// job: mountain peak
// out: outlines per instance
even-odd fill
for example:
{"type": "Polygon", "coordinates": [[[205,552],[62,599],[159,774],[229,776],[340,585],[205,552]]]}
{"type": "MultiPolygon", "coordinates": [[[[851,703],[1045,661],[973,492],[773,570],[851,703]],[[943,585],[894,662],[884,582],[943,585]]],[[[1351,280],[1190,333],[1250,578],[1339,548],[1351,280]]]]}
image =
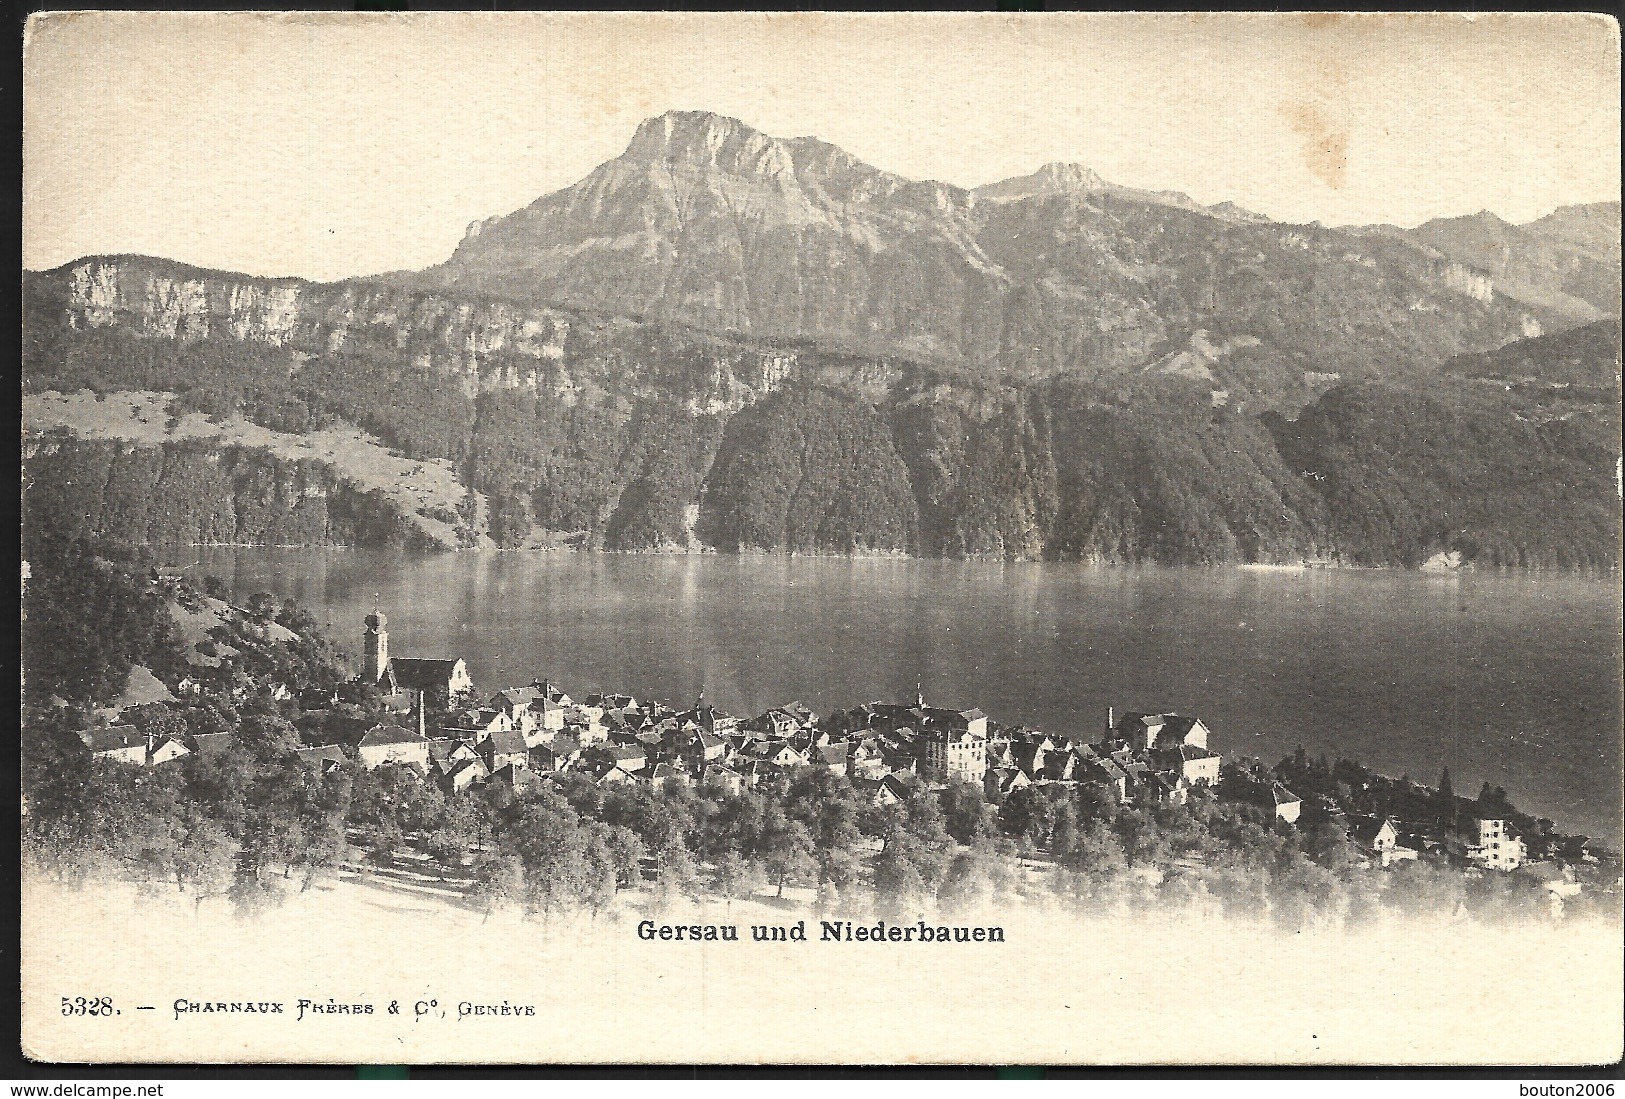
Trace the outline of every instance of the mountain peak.
{"type": "Polygon", "coordinates": [[[1005,180],[976,188],[974,193],[979,201],[1006,202],[1043,195],[1086,194],[1107,189],[1111,186],[1092,170],[1081,164],[1062,162],[1050,162],[1028,175],[1005,180]]]}
{"type": "Polygon", "coordinates": [[[1042,166],[1035,175],[1050,181],[1059,188],[1088,191],[1101,189],[1109,185],[1095,171],[1081,164],[1065,162],[1051,162],[1042,166]]]}
{"type": "Polygon", "coordinates": [[[638,126],[624,155],[628,159],[696,162],[720,167],[737,167],[740,158],[758,159],[761,154],[781,143],[737,119],[705,111],[685,111],[673,110],[644,121],[638,126]]]}

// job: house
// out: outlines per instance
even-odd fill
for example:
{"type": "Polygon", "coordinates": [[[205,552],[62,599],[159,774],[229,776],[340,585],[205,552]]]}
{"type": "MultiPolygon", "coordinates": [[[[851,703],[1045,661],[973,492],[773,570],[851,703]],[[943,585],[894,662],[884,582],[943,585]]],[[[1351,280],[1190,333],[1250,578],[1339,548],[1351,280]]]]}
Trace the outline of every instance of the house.
{"type": "Polygon", "coordinates": [[[1178,770],[1191,786],[1215,786],[1219,780],[1222,757],[1206,748],[1180,740],[1165,748],[1154,750],[1152,754],[1162,769],[1178,770]]]}
{"type": "Polygon", "coordinates": [[[390,663],[396,685],[401,689],[424,693],[431,692],[441,694],[449,701],[464,697],[473,690],[473,683],[464,661],[460,658],[393,658],[390,663]]]}
{"type": "Polygon", "coordinates": [[[1505,872],[1517,869],[1525,860],[1524,842],[1512,834],[1509,821],[1501,818],[1483,818],[1473,817],[1467,819],[1457,830],[1457,847],[1468,860],[1490,869],[1505,872]]]}
{"type": "Polygon", "coordinates": [[[901,799],[894,790],[887,787],[883,777],[876,779],[861,778],[854,781],[854,785],[862,799],[874,808],[885,808],[899,803],[901,799]]]}
{"type": "Polygon", "coordinates": [[[729,796],[737,796],[742,793],[745,787],[744,777],[731,767],[719,764],[714,764],[705,768],[702,777],[703,784],[714,787],[729,796]]]}
{"type": "Polygon", "coordinates": [[[1363,852],[1381,857],[1398,846],[1398,832],[1391,818],[1355,817],[1349,821],[1349,837],[1363,852]]]}
{"type": "Polygon", "coordinates": [[[479,752],[479,748],[473,741],[450,738],[433,738],[426,741],[429,753],[431,772],[443,779],[448,777],[471,761],[479,761],[483,766],[486,762],[479,752]]]}
{"type": "Polygon", "coordinates": [[[528,723],[542,734],[564,730],[566,717],[566,706],[545,697],[539,697],[530,703],[528,723]]]}
{"type": "Polygon", "coordinates": [[[490,778],[491,772],[483,759],[476,757],[455,762],[453,768],[445,774],[444,783],[451,792],[461,792],[473,785],[482,783],[490,778]]]}
{"type": "Polygon", "coordinates": [[[1190,785],[1178,771],[1151,771],[1144,775],[1137,788],[1137,796],[1147,804],[1162,806],[1185,805],[1188,801],[1190,785]]]}
{"type": "Polygon", "coordinates": [[[848,756],[849,774],[877,778],[886,771],[884,755],[878,740],[870,738],[861,740],[853,739],[848,741],[848,756]]]}
{"type": "Polygon", "coordinates": [[[1031,785],[1031,780],[1018,767],[1007,767],[989,771],[997,783],[997,788],[1001,796],[1010,794],[1014,791],[1031,785]]]}
{"type": "Polygon", "coordinates": [[[529,751],[521,734],[511,728],[495,730],[489,733],[479,743],[479,751],[489,770],[493,773],[505,766],[526,767],[529,761],[529,751]]]}
{"type": "Polygon", "coordinates": [[[1111,788],[1119,802],[1126,802],[1129,797],[1130,777],[1127,771],[1109,755],[1102,754],[1091,747],[1086,746],[1078,752],[1079,765],[1075,772],[1079,781],[1101,783],[1111,788]]]}
{"type": "Polygon", "coordinates": [[[115,725],[108,727],[90,730],[82,734],[93,758],[142,766],[146,766],[151,740],[143,733],[131,725],[115,725]]]}
{"type": "Polygon", "coordinates": [[[490,776],[491,781],[504,783],[509,786],[517,793],[524,793],[536,787],[541,781],[539,776],[528,767],[508,764],[492,772],[490,776]]]}
{"type": "Polygon", "coordinates": [[[148,753],[147,764],[153,766],[179,759],[192,754],[192,750],[183,737],[168,736],[155,739],[148,753]]]}
{"type": "Polygon", "coordinates": [[[584,766],[583,771],[595,784],[608,785],[635,784],[638,780],[637,776],[623,767],[617,762],[600,755],[584,766]]]}
{"type": "Polygon", "coordinates": [[[648,763],[648,751],[641,744],[599,745],[594,747],[591,753],[593,760],[615,765],[630,774],[644,770],[648,763]]]}
{"type": "Polygon", "coordinates": [[[608,737],[608,730],[601,722],[601,711],[590,708],[572,706],[564,709],[563,728],[579,739],[583,745],[602,744],[608,737]]]}
{"type": "Polygon", "coordinates": [[[845,742],[822,745],[814,750],[814,758],[817,762],[832,772],[839,775],[847,775],[849,771],[848,761],[849,745],[845,742]]]}
{"type": "Polygon", "coordinates": [[[544,742],[535,744],[528,749],[528,758],[527,767],[538,774],[553,774],[563,769],[564,762],[552,746],[544,742]]]}
{"type": "Polygon", "coordinates": [[[1300,798],[1279,782],[1275,782],[1270,784],[1269,795],[1275,817],[1290,824],[1295,823],[1301,815],[1302,803],[1300,798]]]}
{"type": "Polygon", "coordinates": [[[647,780],[652,788],[656,790],[666,789],[669,784],[686,782],[688,777],[686,772],[668,763],[662,762],[656,764],[648,771],[647,780]]]}
{"type": "Polygon", "coordinates": [[[683,716],[686,720],[692,721],[697,727],[715,735],[724,735],[735,730],[739,724],[738,719],[733,716],[715,708],[704,702],[703,692],[692,709],[683,716]]]}
{"type": "MultiPolygon", "coordinates": [[[[985,741],[987,734],[987,715],[977,707],[964,710],[955,711],[940,718],[938,722],[945,725],[950,729],[963,734],[981,738],[985,741]]],[[[933,711],[934,718],[940,711],[933,711]]]]}
{"type": "Polygon", "coordinates": [[[1210,735],[1206,726],[1198,719],[1183,717],[1175,713],[1146,714],[1135,712],[1125,713],[1121,721],[1114,722],[1113,713],[1109,708],[1107,721],[1108,739],[1124,741],[1134,751],[1149,751],[1158,747],[1169,748],[1182,744],[1201,749],[1207,749],[1210,735]]]}
{"type": "Polygon", "coordinates": [[[504,689],[491,697],[487,702],[488,708],[501,709],[518,723],[519,713],[530,708],[532,703],[543,698],[542,690],[538,685],[504,689]]]}
{"type": "Polygon", "coordinates": [[[742,753],[754,760],[785,769],[806,765],[808,759],[786,741],[761,741],[750,744],[742,753]]]}
{"type": "Polygon", "coordinates": [[[860,792],[867,792],[872,805],[878,808],[899,804],[913,797],[918,787],[917,780],[910,781],[914,776],[894,773],[885,776],[871,785],[866,781],[860,788],[860,792]]]}
{"type": "Polygon", "coordinates": [[[539,762],[550,759],[552,763],[552,770],[565,770],[572,766],[582,757],[582,747],[574,737],[560,733],[547,741],[532,748],[532,766],[539,766],[539,762]]]}
{"type": "Polygon", "coordinates": [[[1043,771],[1047,753],[1052,747],[1045,738],[1041,741],[1014,741],[1009,744],[1005,752],[1012,764],[1023,772],[1031,780],[1039,780],[1043,771]]]}
{"type": "MultiPolygon", "coordinates": [[[[605,711],[602,706],[585,702],[572,704],[566,701],[562,703],[570,713],[565,717],[568,724],[573,717],[576,721],[592,726],[601,728],[605,711]]],[[[568,698],[560,692],[560,699],[568,698]]]]}
{"type": "Polygon", "coordinates": [[[332,773],[342,767],[346,761],[342,748],[334,744],[295,749],[295,755],[303,766],[319,776],[325,776],[332,773]]]}
{"type": "Polygon", "coordinates": [[[742,724],[738,727],[765,737],[776,739],[787,739],[817,724],[817,714],[797,700],[772,708],[742,724]]]}
{"type": "Polygon", "coordinates": [[[1051,783],[1071,784],[1075,782],[1078,771],[1079,757],[1075,752],[1067,750],[1056,750],[1045,753],[1042,770],[1032,777],[1051,783]]]}
{"type": "Polygon", "coordinates": [[[476,734],[475,739],[483,740],[489,734],[500,731],[511,731],[516,728],[515,721],[507,711],[497,708],[473,708],[457,713],[458,729],[471,731],[476,734]]]}
{"type": "Polygon", "coordinates": [[[393,724],[380,723],[367,731],[360,742],[358,752],[363,766],[373,769],[388,763],[415,765],[427,771],[429,764],[428,740],[420,734],[393,724]]]}
{"type": "Polygon", "coordinates": [[[1125,713],[1120,721],[1114,721],[1112,712],[1109,708],[1107,720],[1108,740],[1124,742],[1132,751],[1148,751],[1156,746],[1158,737],[1165,722],[1163,716],[1158,714],[1125,713]]]}
{"type": "Polygon", "coordinates": [[[450,737],[427,738],[430,773],[444,778],[455,766],[450,753],[462,743],[450,737]]]}
{"type": "Polygon", "coordinates": [[[687,735],[686,739],[679,737],[681,742],[680,753],[690,769],[698,773],[704,769],[706,764],[722,760],[728,749],[728,742],[720,736],[704,730],[699,730],[687,735]]]}

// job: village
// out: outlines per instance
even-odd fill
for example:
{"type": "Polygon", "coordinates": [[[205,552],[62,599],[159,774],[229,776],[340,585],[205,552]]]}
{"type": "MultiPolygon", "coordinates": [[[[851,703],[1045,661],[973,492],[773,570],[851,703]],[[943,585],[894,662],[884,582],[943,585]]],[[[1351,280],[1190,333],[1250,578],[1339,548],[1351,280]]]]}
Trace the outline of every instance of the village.
{"type": "MultiPolygon", "coordinates": [[[[979,709],[932,705],[919,690],[903,702],[874,701],[824,716],[793,700],[746,719],[727,713],[699,697],[686,707],[599,690],[576,696],[544,677],[481,697],[463,659],[394,656],[390,648],[387,616],[378,610],[364,618],[360,674],[329,689],[237,681],[234,692],[263,691],[274,704],[308,715],[362,703],[380,717],[353,742],[310,744],[292,750],[305,769],[322,776],[349,767],[397,770],[452,796],[497,783],[520,795],[559,778],[660,791],[686,786],[716,795],[779,791],[807,767],[848,779],[863,804],[879,811],[965,783],[997,805],[1026,788],[1092,788],[1120,806],[1162,810],[1204,795],[1257,806],[1278,827],[1302,829],[1328,823],[1345,832],[1367,866],[1381,871],[1424,857],[1445,860],[1469,875],[1518,874],[1539,884],[1555,912],[1580,891],[1599,855],[1581,838],[1521,826],[1511,811],[1496,816],[1482,799],[1442,821],[1426,807],[1436,804],[1433,789],[1411,780],[1314,766],[1301,752],[1273,769],[1253,759],[1224,760],[1203,720],[1180,714],[1106,711],[1095,732],[1053,733],[995,722],[979,709]]],[[[165,734],[123,722],[115,705],[84,738],[94,758],[157,767],[224,746],[234,733],[165,734]]],[[[196,631],[181,692],[208,690],[237,653],[217,628],[196,631]]],[[[191,614],[235,625],[272,643],[296,637],[291,630],[215,599],[191,614]]],[[[138,706],[176,698],[147,668],[131,672],[123,705],[138,706]]]]}

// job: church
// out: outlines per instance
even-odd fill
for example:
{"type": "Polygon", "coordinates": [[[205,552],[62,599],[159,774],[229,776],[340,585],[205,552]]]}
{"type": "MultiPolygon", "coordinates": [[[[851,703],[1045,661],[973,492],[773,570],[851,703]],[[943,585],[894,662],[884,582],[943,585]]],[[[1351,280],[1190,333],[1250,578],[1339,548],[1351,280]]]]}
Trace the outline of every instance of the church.
{"type": "Polygon", "coordinates": [[[402,710],[411,708],[419,695],[429,695],[450,707],[473,691],[474,685],[462,658],[416,658],[394,657],[390,655],[386,615],[376,611],[366,617],[363,644],[363,670],[356,680],[363,685],[374,686],[390,700],[400,700],[402,710]]]}

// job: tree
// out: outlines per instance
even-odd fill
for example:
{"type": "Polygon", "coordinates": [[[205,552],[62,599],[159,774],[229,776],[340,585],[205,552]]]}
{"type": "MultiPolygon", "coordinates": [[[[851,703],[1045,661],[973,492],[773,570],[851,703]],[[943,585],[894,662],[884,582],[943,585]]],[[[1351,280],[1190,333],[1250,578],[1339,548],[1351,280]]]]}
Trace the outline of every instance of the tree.
{"type": "Polygon", "coordinates": [[[899,827],[894,834],[888,835],[885,847],[874,863],[874,885],[878,910],[886,915],[894,916],[921,906],[931,895],[932,891],[914,855],[913,847],[905,830],[899,827]]]}
{"type": "Polygon", "coordinates": [[[473,868],[473,882],[468,895],[470,900],[483,915],[482,923],[500,907],[520,903],[525,895],[525,876],[523,862],[518,856],[510,854],[492,854],[481,857],[473,868]]]}
{"type": "Polygon", "coordinates": [[[766,884],[766,878],[758,864],[744,858],[735,851],[728,851],[717,861],[713,875],[713,886],[729,905],[736,899],[747,897],[766,884]]]}
{"type": "Polygon", "coordinates": [[[998,810],[986,800],[983,790],[978,785],[962,782],[950,782],[941,794],[941,806],[947,831],[960,843],[970,845],[998,835],[998,810]]]}
{"type": "Polygon", "coordinates": [[[173,867],[177,886],[182,893],[190,889],[197,908],[207,898],[227,893],[236,880],[238,841],[224,828],[193,807],[183,815],[182,833],[173,856],[173,867]]]}
{"type": "Polygon", "coordinates": [[[1123,845],[1116,834],[1101,821],[1093,821],[1078,831],[1071,846],[1060,858],[1061,863],[1069,869],[1099,876],[1116,875],[1127,869],[1128,861],[1123,845]]]}
{"type": "Polygon", "coordinates": [[[642,862],[645,856],[644,845],[636,833],[625,827],[609,826],[605,841],[620,886],[635,887],[641,880],[642,862]]]}
{"type": "Polygon", "coordinates": [[[1446,865],[1429,858],[1424,858],[1398,864],[1386,874],[1386,887],[1382,895],[1385,906],[1409,917],[1451,918],[1465,897],[1465,879],[1446,865]]]}
{"type": "Polygon", "coordinates": [[[151,590],[138,560],[132,554],[85,539],[59,536],[31,510],[24,532],[30,574],[23,591],[23,674],[27,693],[42,700],[55,695],[73,702],[104,703],[118,697],[134,664],[144,663],[161,677],[174,675],[181,662],[181,651],[163,598],[151,590]]]}
{"type": "Polygon", "coordinates": [[[653,913],[664,913],[680,902],[694,902],[701,897],[703,888],[694,863],[686,848],[680,845],[675,845],[667,850],[651,896],[650,908],[653,913]]]}
{"type": "Polygon", "coordinates": [[[249,598],[245,609],[249,612],[250,616],[262,622],[271,622],[276,620],[280,612],[281,607],[278,599],[270,593],[261,591],[252,594],[249,598]]]}
{"type": "Polygon", "coordinates": [[[782,896],[787,881],[812,874],[819,866],[811,834],[803,823],[788,819],[775,806],[769,808],[768,821],[760,841],[762,864],[777,887],[778,897],[782,896]]]}

